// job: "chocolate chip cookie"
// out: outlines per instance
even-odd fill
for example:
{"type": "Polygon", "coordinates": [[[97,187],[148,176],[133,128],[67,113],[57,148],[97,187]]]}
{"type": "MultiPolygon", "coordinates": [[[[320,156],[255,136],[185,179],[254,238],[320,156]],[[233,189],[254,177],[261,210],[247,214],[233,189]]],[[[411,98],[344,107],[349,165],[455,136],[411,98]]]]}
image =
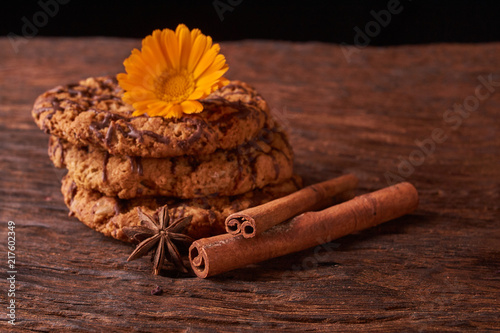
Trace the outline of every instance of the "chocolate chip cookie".
{"type": "Polygon", "coordinates": [[[280,183],[292,176],[293,170],[293,154],[285,133],[276,128],[270,129],[264,128],[258,137],[232,150],[218,150],[208,155],[197,155],[166,158],[153,158],[113,155],[102,149],[92,146],[78,147],[52,135],[49,142],[49,155],[55,166],[61,168],[67,168],[71,177],[79,187],[98,191],[108,196],[117,196],[123,200],[141,196],[172,196],[184,199],[215,195],[228,196],[236,195],[269,185],[280,183]]]}
{"type": "Polygon", "coordinates": [[[47,133],[54,135],[78,146],[97,146],[113,155],[123,155],[160,158],[184,155],[209,154],[218,149],[232,149],[254,138],[265,125],[270,128],[275,127],[266,102],[251,86],[239,81],[233,81],[200,101],[204,107],[203,112],[195,114],[185,114],[180,118],[150,117],[146,115],[132,117],[133,108],[122,101],[123,92],[114,77],[97,77],[83,80],[78,83],[57,87],[39,96],[35,102],[32,114],[37,125],[47,133]]]}
{"type": "Polygon", "coordinates": [[[166,204],[173,210],[173,218],[179,218],[185,216],[193,215],[192,221],[186,230],[188,235],[196,239],[220,234],[225,232],[224,223],[226,217],[235,212],[270,201],[289,194],[299,189],[301,184],[300,178],[296,176],[280,184],[267,186],[241,195],[229,197],[218,196],[186,200],[182,200],[160,196],[136,198],[128,200],[123,200],[116,197],[106,196],[96,191],[87,190],[77,187],[76,183],[67,175],[63,180],[61,189],[65,202],[69,209],[71,214],[91,228],[104,234],[120,240],[129,241],[122,231],[123,227],[139,225],[139,221],[137,213],[137,207],[147,213],[152,214],[160,207],[166,204]]]}

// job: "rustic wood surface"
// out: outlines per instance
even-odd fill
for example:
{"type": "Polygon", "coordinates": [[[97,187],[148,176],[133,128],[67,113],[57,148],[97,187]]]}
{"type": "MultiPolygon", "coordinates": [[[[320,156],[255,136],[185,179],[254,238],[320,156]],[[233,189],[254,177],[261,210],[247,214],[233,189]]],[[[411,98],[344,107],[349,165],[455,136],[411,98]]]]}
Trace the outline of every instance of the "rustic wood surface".
{"type": "Polygon", "coordinates": [[[30,114],[33,100],[45,90],[90,76],[122,72],[122,62],[141,41],[98,38],[62,39],[32,38],[15,53],[9,40],[0,38],[0,248],[2,253],[0,331],[147,331],[228,332],[264,330],[273,332],[300,331],[488,331],[500,327],[500,225],[499,212],[500,190],[500,44],[412,46],[354,49],[348,60],[338,45],[260,41],[227,42],[221,45],[231,67],[227,77],[244,80],[256,86],[288,129],[296,155],[296,170],[308,184],[352,171],[360,178],[359,194],[388,186],[388,177],[408,180],[418,188],[421,198],[419,209],[413,214],[309,250],[279,258],[206,280],[167,273],[157,277],[151,276],[148,259],[126,263],[133,246],[103,237],[69,216],[59,191],[62,172],[55,169],[46,154],[48,137],[35,126],[30,114]],[[7,220],[16,222],[16,327],[7,323],[7,220]],[[467,103],[468,113],[450,112],[455,103],[467,103]],[[149,294],[157,284],[165,291],[160,297],[149,294]],[[492,81],[491,86],[479,88],[481,78],[492,81]],[[427,142],[422,152],[415,141],[427,142]],[[478,105],[474,105],[476,93],[481,95],[478,105]]]}

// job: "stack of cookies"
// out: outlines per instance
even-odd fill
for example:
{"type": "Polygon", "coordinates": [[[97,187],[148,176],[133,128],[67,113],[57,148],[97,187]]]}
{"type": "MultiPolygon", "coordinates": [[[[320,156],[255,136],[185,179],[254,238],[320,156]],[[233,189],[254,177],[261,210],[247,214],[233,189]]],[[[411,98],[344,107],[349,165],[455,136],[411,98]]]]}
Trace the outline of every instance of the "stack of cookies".
{"type": "Polygon", "coordinates": [[[69,170],[62,182],[62,194],[71,214],[91,228],[117,239],[128,240],[121,229],[140,224],[137,208],[150,214],[167,204],[174,219],[192,215],[193,219],[187,230],[188,235],[196,239],[224,233],[224,219],[230,214],[284,196],[298,189],[300,181],[293,173],[293,154],[285,134],[272,117],[266,102],[253,88],[242,82],[234,81],[200,101],[204,107],[203,112],[174,119],[144,116],[132,117],[133,108],[122,101],[123,92],[114,77],[99,77],[85,79],[76,84],[57,87],[43,94],[36,100],[32,114],[38,126],[49,135],[49,156],[56,167],[69,170]]]}

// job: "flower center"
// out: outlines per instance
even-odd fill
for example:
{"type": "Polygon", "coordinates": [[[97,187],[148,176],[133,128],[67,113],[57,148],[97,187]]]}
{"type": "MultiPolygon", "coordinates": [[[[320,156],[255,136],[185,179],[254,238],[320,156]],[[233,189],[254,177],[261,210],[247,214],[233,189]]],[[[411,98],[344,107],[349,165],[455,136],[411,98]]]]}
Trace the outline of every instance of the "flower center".
{"type": "Polygon", "coordinates": [[[191,94],[194,90],[195,87],[195,83],[192,75],[185,70],[175,71],[171,70],[167,70],[156,80],[155,85],[155,93],[158,99],[167,102],[180,102],[186,100],[191,94]]]}

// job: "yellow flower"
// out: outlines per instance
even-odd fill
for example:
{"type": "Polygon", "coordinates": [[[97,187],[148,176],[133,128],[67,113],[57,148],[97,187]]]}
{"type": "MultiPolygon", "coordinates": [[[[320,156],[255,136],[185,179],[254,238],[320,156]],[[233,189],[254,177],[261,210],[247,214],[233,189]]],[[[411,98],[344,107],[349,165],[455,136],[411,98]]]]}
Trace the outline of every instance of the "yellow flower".
{"type": "Polygon", "coordinates": [[[146,113],[150,116],[162,116],[166,118],[180,117],[184,114],[198,113],[203,110],[203,106],[198,100],[204,98],[214,91],[228,83],[227,79],[221,76],[229,69],[223,54],[219,54],[220,46],[212,43],[211,37],[203,35],[199,29],[189,30],[185,25],[179,24],[175,31],[168,29],[156,30],[150,35],[143,39],[141,51],[134,49],[129,57],[124,62],[126,73],[117,74],[118,83],[124,90],[123,100],[133,106],[135,110],[132,116],[138,116],[146,113]]]}

